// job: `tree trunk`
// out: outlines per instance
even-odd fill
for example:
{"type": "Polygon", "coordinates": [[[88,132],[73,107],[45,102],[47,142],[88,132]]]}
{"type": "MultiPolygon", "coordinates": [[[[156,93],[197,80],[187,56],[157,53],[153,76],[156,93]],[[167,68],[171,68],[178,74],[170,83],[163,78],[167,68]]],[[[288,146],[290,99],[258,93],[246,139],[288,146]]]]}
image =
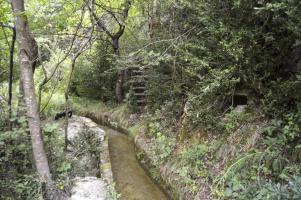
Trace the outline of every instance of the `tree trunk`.
{"type": "MultiPolygon", "coordinates": [[[[124,90],[123,92],[124,78],[124,71],[117,66],[117,76],[115,92],[117,102],[120,103],[123,101],[123,96],[124,90]]],[[[112,40],[112,44],[115,56],[117,57],[116,62],[120,56],[119,42],[119,38],[113,38],[112,40]]]]}
{"type": "Polygon", "coordinates": [[[33,152],[35,161],[36,168],[41,180],[51,185],[52,181],[51,176],[42,138],[41,131],[41,126],[37,103],[33,78],[33,65],[35,61],[32,56],[34,54],[33,43],[34,39],[29,28],[27,18],[24,11],[24,0],[12,0],[13,11],[15,16],[15,26],[17,35],[17,39],[19,48],[19,60],[21,72],[21,80],[22,87],[24,94],[24,99],[27,117],[32,143],[33,152]]]}
{"type": "MultiPolygon", "coordinates": [[[[89,43],[91,41],[94,29],[92,27],[89,38],[80,46],[78,50],[72,58],[71,61],[71,69],[70,74],[65,92],[65,110],[66,114],[65,121],[65,145],[64,149],[66,153],[67,150],[68,144],[69,143],[68,136],[68,110],[72,108],[71,107],[69,100],[69,93],[72,79],[77,60],[80,55],[84,52],[86,47],[89,43]]],[[[81,24],[81,23],[77,26],[79,27],[81,24]]],[[[84,12],[83,15],[81,16],[84,16],[84,12]]]]}
{"type": "MultiPolygon", "coordinates": [[[[16,37],[16,31],[14,26],[12,29],[13,33],[12,38],[10,49],[10,56],[9,73],[9,86],[8,97],[9,115],[9,119],[13,118],[12,117],[12,94],[13,76],[14,58],[14,52],[16,37]]],[[[12,127],[12,122],[9,122],[9,128],[11,131],[12,127]]]]}
{"type": "MultiPolygon", "coordinates": [[[[116,61],[120,57],[119,40],[122,36],[124,34],[125,28],[125,22],[128,17],[128,14],[131,7],[131,0],[125,0],[124,3],[123,7],[121,14],[123,19],[121,20],[124,22],[120,22],[119,18],[116,14],[115,12],[111,11],[108,9],[104,8],[98,4],[93,0],[91,1],[92,5],[89,9],[99,28],[101,28],[107,35],[107,36],[111,38],[111,42],[114,52],[114,53],[117,58],[116,61]],[[114,33],[109,31],[109,30],[104,24],[101,19],[99,19],[94,11],[94,4],[101,7],[107,12],[111,15],[112,15],[119,27],[118,31],[114,33]]],[[[124,96],[124,88],[123,88],[126,77],[126,70],[120,69],[118,66],[117,71],[117,76],[115,92],[116,99],[118,103],[122,103],[124,96]]]]}
{"type": "Polygon", "coordinates": [[[68,136],[68,129],[69,123],[68,114],[68,110],[71,108],[69,100],[69,93],[71,82],[73,75],[75,67],[76,61],[78,57],[81,53],[82,52],[78,52],[72,59],[71,69],[68,81],[67,87],[65,91],[65,112],[66,112],[64,128],[64,136],[65,142],[64,147],[64,151],[67,152],[68,144],[69,143],[68,136]]]}
{"type": "Polygon", "coordinates": [[[116,95],[116,99],[118,103],[121,103],[123,100],[123,89],[124,75],[123,71],[119,69],[117,69],[117,74],[116,89],[115,91],[116,95]]]}

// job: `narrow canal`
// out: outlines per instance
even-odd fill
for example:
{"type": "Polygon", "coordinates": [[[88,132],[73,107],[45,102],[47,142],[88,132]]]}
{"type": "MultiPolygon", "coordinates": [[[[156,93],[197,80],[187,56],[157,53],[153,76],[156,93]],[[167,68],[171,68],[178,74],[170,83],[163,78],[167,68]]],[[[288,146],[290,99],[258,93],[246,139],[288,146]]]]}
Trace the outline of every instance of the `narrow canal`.
{"type": "Polygon", "coordinates": [[[149,176],[144,170],[136,158],[136,154],[134,145],[129,137],[114,130],[104,127],[103,127],[109,137],[109,146],[110,156],[114,180],[116,184],[116,191],[122,195],[121,200],[168,200],[168,198],[165,194],[160,188],[149,176]]]}

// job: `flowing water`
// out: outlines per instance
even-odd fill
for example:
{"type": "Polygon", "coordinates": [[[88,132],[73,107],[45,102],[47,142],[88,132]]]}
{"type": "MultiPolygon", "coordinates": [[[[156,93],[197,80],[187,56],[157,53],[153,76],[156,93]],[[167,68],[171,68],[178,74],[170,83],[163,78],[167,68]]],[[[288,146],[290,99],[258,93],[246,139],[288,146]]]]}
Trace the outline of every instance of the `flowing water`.
{"type": "Polygon", "coordinates": [[[136,158],[135,148],[133,142],[125,135],[113,130],[108,128],[104,128],[108,134],[109,138],[109,146],[110,156],[113,174],[114,180],[116,184],[116,190],[122,195],[121,200],[166,200],[168,199],[164,192],[154,182],[148,175],[144,170],[139,163],[136,158]]]}

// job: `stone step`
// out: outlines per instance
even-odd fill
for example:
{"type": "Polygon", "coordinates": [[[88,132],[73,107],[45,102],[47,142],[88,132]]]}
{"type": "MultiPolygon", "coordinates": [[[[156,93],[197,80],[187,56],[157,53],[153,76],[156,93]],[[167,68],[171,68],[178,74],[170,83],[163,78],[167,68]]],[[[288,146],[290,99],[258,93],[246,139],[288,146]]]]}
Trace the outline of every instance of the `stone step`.
{"type": "Polygon", "coordinates": [[[134,96],[146,96],[146,94],[144,93],[134,93],[134,96]]]}
{"type": "Polygon", "coordinates": [[[146,90],[146,87],[140,86],[142,87],[136,86],[138,87],[133,87],[133,90],[146,90]]]}
{"type": "Polygon", "coordinates": [[[138,70],[134,70],[129,72],[132,74],[143,74],[145,72],[138,70]]]}
{"type": "Polygon", "coordinates": [[[140,99],[135,102],[139,103],[146,103],[146,99],[140,99]]]}
{"type": "Polygon", "coordinates": [[[148,76],[144,75],[135,75],[130,77],[132,78],[130,79],[144,79],[148,76]]]}
{"type": "Polygon", "coordinates": [[[141,83],[140,84],[142,83],[145,84],[145,80],[143,79],[136,79],[134,80],[130,80],[129,82],[133,84],[137,83],[141,83]]]}

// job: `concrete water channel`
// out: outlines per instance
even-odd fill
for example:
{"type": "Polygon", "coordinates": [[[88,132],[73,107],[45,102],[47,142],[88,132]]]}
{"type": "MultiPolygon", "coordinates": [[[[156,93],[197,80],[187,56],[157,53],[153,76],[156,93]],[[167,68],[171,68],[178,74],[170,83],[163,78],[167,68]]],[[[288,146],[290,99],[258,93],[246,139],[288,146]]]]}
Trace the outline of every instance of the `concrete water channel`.
{"type": "MultiPolygon", "coordinates": [[[[165,200],[169,199],[161,188],[150,178],[149,174],[145,171],[136,158],[135,146],[133,141],[126,135],[105,126],[101,126],[97,124],[90,119],[85,117],[74,116],[70,121],[68,127],[68,139],[75,144],[77,141],[83,143],[82,139],[87,138],[88,134],[87,130],[93,131],[94,135],[101,144],[101,154],[100,158],[101,170],[101,176],[97,177],[97,171],[99,171],[99,167],[93,156],[88,153],[86,153],[76,159],[73,164],[74,166],[76,176],[73,180],[73,186],[71,190],[71,200],[109,200],[114,198],[109,195],[110,187],[114,180],[116,192],[122,195],[120,199],[125,200],[165,200]],[[80,134],[84,134],[85,138],[78,139],[80,134]]],[[[75,154],[69,153],[71,158],[75,154]]],[[[75,150],[71,148],[70,151],[75,150]]]]}
{"type": "Polygon", "coordinates": [[[109,138],[109,149],[114,181],[116,184],[116,188],[117,192],[121,194],[121,200],[165,200],[169,199],[162,189],[150,178],[148,174],[143,168],[140,164],[136,157],[134,142],[126,135],[114,130],[107,127],[101,127],[105,130],[106,134],[109,138]]]}

